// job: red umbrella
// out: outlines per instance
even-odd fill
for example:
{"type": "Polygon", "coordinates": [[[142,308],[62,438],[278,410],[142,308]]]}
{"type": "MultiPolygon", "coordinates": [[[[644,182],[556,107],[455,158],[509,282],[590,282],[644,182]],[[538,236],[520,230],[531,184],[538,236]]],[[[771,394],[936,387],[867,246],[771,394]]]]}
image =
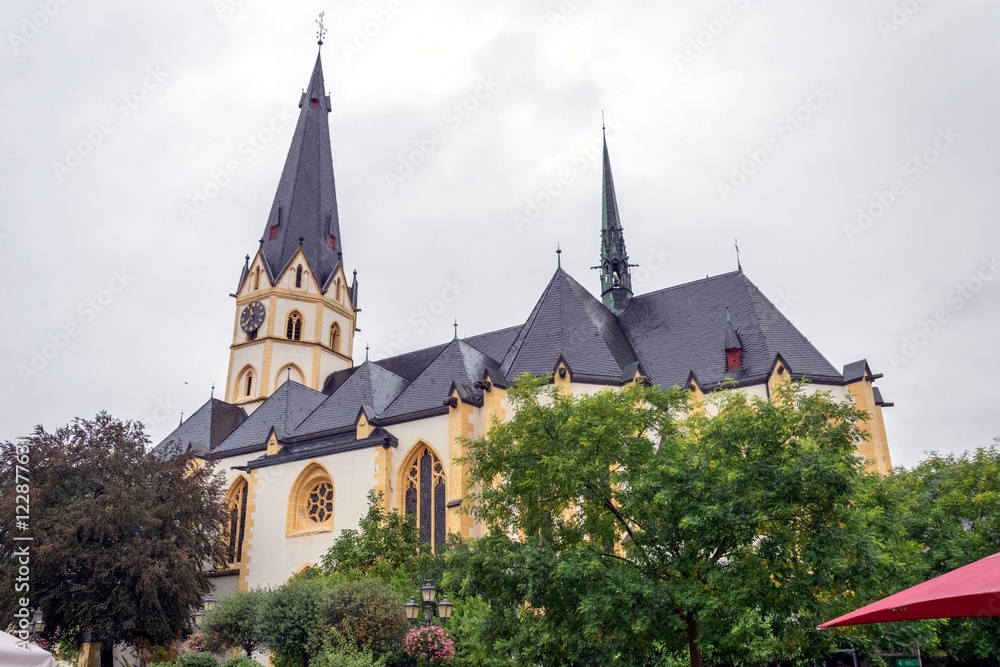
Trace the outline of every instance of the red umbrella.
{"type": "Polygon", "coordinates": [[[897,621],[959,617],[1000,616],[1000,552],[924,582],[818,626],[820,628],[897,621]]]}

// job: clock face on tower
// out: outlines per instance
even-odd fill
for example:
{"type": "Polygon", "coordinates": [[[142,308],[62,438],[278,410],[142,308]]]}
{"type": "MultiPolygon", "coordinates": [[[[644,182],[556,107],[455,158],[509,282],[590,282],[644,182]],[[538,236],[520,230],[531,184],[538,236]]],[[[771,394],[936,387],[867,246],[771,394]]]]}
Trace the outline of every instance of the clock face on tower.
{"type": "Polygon", "coordinates": [[[241,328],[247,333],[251,333],[259,329],[264,320],[266,311],[264,305],[258,301],[253,301],[244,308],[241,313],[239,323],[241,328]]]}

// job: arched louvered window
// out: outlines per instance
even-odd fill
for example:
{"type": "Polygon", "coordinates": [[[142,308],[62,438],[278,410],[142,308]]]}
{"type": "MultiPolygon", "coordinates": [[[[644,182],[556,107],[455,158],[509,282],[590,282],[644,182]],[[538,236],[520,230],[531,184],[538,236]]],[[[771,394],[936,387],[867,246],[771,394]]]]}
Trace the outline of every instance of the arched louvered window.
{"type": "Polygon", "coordinates": [[[446,488],[445,471],[440,460],[427,445],[419,445],[408,467],[404,468],[403,486],[404,490],[404,510],[406,514],[415,516],[421,542],[431,544],[436,553],[442,553],[445,545],[446,533],[446,488]]]}
{"type": "Polygon", "coordinates": [[[298,265],[296,270],[295,279],[295,287],[301,287],[303,270],[301,265],[298,265]]]}
{"type": "Polygon", "coordinates": [[[340,352],[340,343],[341,331],[338,323],[332,323],[330,331],[330,348],[336,352],[340,352]]]}
{"type": "Polygon", "coordinates": [[[286,339],[298,341],[301,340],[301,336],[303,319],[300,313],[294,311],[288,316],[286,330],[286,339]]]}

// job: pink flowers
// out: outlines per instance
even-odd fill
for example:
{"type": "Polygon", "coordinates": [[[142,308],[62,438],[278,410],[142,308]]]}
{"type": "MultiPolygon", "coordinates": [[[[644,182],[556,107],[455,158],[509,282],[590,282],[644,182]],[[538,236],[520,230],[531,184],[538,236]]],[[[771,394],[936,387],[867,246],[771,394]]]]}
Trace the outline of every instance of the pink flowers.
{"type": "Polygon", "coordinates": [[[185,652],[199,652],[205,650],[205,638],[200,632],[196,632],[188,637],[188,638],[183,644],[182,650],[185,652]]]}
{"type": "Polygon", "coordinates": [[[454,644],[443,629],[436,625],[416,627],[410,630],[404,641],[404,652],[411,657],[422,658],[431,663],[441,663],[453,661],[455,656],[454,644]]]}

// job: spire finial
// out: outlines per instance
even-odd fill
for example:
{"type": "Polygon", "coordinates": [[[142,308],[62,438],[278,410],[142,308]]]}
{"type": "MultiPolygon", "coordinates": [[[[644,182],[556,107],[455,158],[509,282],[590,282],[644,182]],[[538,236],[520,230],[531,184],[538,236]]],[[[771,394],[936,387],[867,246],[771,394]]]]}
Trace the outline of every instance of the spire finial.
{"type": "Polygon", "coordinates": [[[366,342],[365,353],[366,353],[365,360],[367,363],[369,360],[369,346],[366,342]]]}
{"type": "Polygon", "coordinates": [[[738,272],[742,274],[742,269],[740,259],[740,250],[738,246],[738,239],[734,241],[734,245],[736,252],[738,268],[738,272]]]}
{"type": "Polygon", "coordinates": [[[182,425],[183,425],[183,411],[181,411],[180,416],[179,426],[182,425]]]}
{"type": "Polygon", "coordinates": [[[324,20],[325,12],[320,12],[316,21],[317,26],[318,24],[317,37],[317,42],[319,46],[322,46],[324,42],[324,38],[327,31],[324,25],[324,20]]]}
{"type": "Polygon", "coordinates": [[[210,395],[210,399],[214,399],[214,387],[215,389],[214,381],[213,384],[211,386],[210,395]]]}
{"type": "Polygon", "coordinates": [[[557,256],[557,268],[561,270],[561,248],[559,244],[557,242],[557,248],[556,252],[557,256]]]}
{"type": "Polygon", "coordinates": [[[601,112],[602,118],[602,132],[606,132],[605,119],[604,111],[602,108],[601,112]]]}
{"type": "Polygon", "coordinates": [[[726,321],[729,322],[731,321],[730,316],[730,314],[728,306],[726,308],[726,321]]]}
{"type": "Polygon", "coordinates": [[[457,318],[456,318],[453,325],[454,327],[454,335],[453,340],[458,340],[458,333],[457,329],[458,325],[457,322],[457,318]]]}
{"type": "Polygon", "coordinates": [[[286,370],[286,381],[290,381],[290,374],[291,366],[288,366],[286,370]]]}

